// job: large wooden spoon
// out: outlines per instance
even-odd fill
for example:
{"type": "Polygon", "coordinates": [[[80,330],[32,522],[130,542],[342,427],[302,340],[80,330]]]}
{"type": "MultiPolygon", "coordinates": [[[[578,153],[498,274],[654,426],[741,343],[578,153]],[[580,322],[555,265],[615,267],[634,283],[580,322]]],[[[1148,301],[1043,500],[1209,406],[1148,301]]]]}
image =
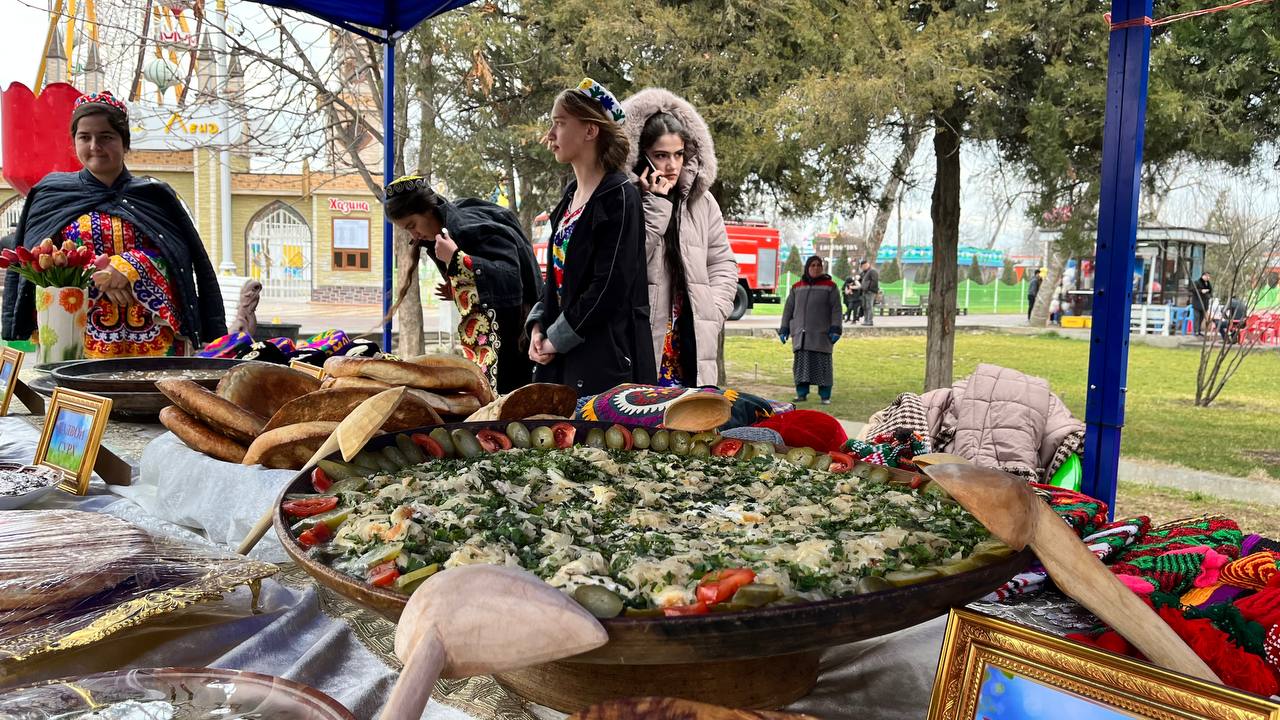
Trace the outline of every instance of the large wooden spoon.
{"type": "MultiPolygon", "coordinates": [[[[318,462],[337,450],[341,450],[344,460],[350,461],[379,430],[396,409],[406,393],[406,387],[398,387],[383,391],[365,400],[344,418],[303,467],[301,473],[313,468],[318,462]]],[[[245,556],[252,550],[270,528],[276,509],[273,504],[264,514],[246,536],[236,551],[245,556]]]]}
{"type": "Polygon", "coordinates": [[[438,678],[498,673],[576,655],[604,645],[609,637],[599,621],[573,600],[529,572],[516,568],[486,565],[467,565],[446,570],[429,579],[412,595],[396,626],[395,651],[405,664],[380,717],[384,720],[419,720],[438,678]]]}
{"type": "Polygon", "coordinates": [[[1197,678],[1220,683],[1219,678],[1156,613],[1116,578],[1080,540],[1065,522],[1034,494],[1024,481],[998,470],[959,464],[942,464],[924,468],[924,474],[936,482],[1005,544],[1018,550],[1030,545],[1059,589],[1103,620],[1157,665],[1197,678]]]}

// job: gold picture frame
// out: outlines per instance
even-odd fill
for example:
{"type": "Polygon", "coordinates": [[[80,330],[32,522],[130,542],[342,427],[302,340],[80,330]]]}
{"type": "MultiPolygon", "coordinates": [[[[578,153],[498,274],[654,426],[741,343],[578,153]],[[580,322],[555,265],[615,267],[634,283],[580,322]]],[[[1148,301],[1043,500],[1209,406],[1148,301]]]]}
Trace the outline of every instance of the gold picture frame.
{"type": "Polygon", "coordinates": [[[295,369],[313,376],[319,380],[323,380],[325,375],[323,368],[298,360],[291,360],[289,364],[290,368],[295,369]]]}
{"type": "Polygon", "coordinates": [[[0,417],[7,416],[9,407],[17,385],[19,372],[22,366],[25,353],[11,347],[0,348],[0,417]]]}
{"type": "Polygon", "coordinates": [[[63,479],[58,488],[73,494],[82,495],[87,493],[90,478],[94,469],[112,405],[112,399],[62,388],[55,388],[52,396],[33,464],[52,468],[62,473],[63,479]]]}
{"type": "Polygon", "coordinates": [[[966,610],[953,610],[949,616],[927,720],[970,720],[1043,717],[1084,718],[1091,720],[1280,720],[1280,704],[1261,697],[1175,673],[1053,635],[966,610]],[[1016,705],[1024,710],[1010,714],[1004,709],[1016,705]],[[1035,713],[1031,707],[1044,707],[1044,714],[1035,713]]]}

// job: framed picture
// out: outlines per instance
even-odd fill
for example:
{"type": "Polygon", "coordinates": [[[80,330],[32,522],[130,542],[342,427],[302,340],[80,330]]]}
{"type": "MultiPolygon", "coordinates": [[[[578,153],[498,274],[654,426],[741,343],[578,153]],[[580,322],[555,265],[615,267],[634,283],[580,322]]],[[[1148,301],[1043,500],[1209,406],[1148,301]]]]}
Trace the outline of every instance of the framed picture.
{"type": "Polygon", "coordinates": [[[1264,698],[1169,671],[1002,620],[964,610],[953,610],[949,618],[929,709],[928,720],[1027,720],[1052,717],[1084,720],[1280,720],[1280,705],[1264,698]]]}
{"type": "Polygon", "coordinates": [[[60,471],[64,478],[59,488],[74,494],[85,495],[94,468],[112,404],[111,399],[55,387],[35,457],[35,464],[50,467],[60,471]]]}
{"type": "Polygon", "coordinates": [[[297,360],[290,360],[289,367],[306,373],[313,376],[318,379],[324,380],[324,372],[323,368],[297,360]]]}
{"type": "Polygon", "coordinates": [[[16,388],[19,371],[22,365],[25,353],[12,348],[7,347],[0,351],[0,417],[7,415],[10,402],[16,388]]]}

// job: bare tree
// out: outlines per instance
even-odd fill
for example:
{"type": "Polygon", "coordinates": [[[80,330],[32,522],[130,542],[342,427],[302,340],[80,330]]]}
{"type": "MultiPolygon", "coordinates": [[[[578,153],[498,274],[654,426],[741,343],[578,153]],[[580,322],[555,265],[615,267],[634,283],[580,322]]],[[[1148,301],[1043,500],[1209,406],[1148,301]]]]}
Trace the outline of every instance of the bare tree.
{"type": "Polygon", "coordinates": [[[915,123],[910,121],[903,124],[901,130],[901,144],[893,164],[888,170],[888,174],[876,203],[876,211],[867,242],[866,256],[874,261],[885,236],[890,218],[900,194],[905,190],[908,170],[915,155],[924,130],[915,123]]]}

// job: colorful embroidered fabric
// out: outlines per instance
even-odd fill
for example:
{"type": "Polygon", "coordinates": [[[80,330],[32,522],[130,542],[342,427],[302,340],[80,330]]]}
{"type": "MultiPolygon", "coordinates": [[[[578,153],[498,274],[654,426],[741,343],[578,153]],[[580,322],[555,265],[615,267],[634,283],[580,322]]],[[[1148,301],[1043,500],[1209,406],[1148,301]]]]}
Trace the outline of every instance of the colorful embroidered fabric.
{"type": "Polygon", "coordinates": [[[196,353],[197,357],[212,358],[235,358],[242,349],[250,346],[254,343],[252,338],[248,333],[239,332],[220,337],[207,344],[203,349],[196,353]]]}
{"type": "Polygon", "coordinates": [[[694,388],[673,388],[636,384],[623,384],[597,395],[581,398],[575,417],[582,420],[613,422],[656,429],[661,426],[666,408],[671,402],[690,393],[709,392],[723,395],[732,402],[731,418],[721,429],[749,426],[761,419],[771,416],[774,411],[769,401],[757,396],[731,389],[719,389],[714,387],[694,388]]]}
{"type": "Polygon", "coordinates": [[[95,253],[111,256],[111,266],[129,280],[135,301],[124,308],[113,303],[94,284],[89,287],[90,306],[87,319],[85,346],[86,358],[101,358],[172,355],[185,350],[176,308],[178,302],[167,278],[168,269],[157,247],[127,220],[95,211],[83,215],[62,230],[62,238],[83,246],[92,247],[95,253]]]}
{"type": "Polygon", "coordinates": [[[485,307],[480,303],[472,257],[458,249],[447,270],[455,301],[461,317],[458,330],[463,356],[480,367],[492,388],[497,388],[498,354],[501,344],[495,309],[485,307]]]}
{"type": "Polygon", "coordinates": [[[1277,568],[1277,561],[1280,561],[1280,553],[1272,551],[1262,551],[1244,557],[1229,564],[1222,572],[1221,579],[1223,583],[1246,589],[1261,589],[1267,587],[1280,572],[1277,568]]]}
{"type": "Polygon", "coordinates": [[[110,91],[105,90],[100,92],[84,94],[77,98],[74,102],[74,109],[86,104],[91,103],[103,104],[111,107],[119,111],[127,116],[128,112],[127,106],[113,95],[110,91]]]}
{"type": "Polygon", "coordinates": [[[891,432],[886,432],[875,435],[869,441],[850,439],[844,444],[844,451],[855,455],[866,462],[914,471],[918,470],[912,461],[914,457],[928,452],[928,444],[924,435],[904,427],[891,432]]]}
{"type": "Polygon", "coordinates": [[[659,370],[658,385],[664,387],[685,387],[689,384],[684,376],[681,360],[680,334],[678,325],[678,321],[683,308],[684,301],[683,294],[677,293],[673,299],[671,315],[664,340],[662,356],[659,370]]]}
{"type": "Polygon", "coordinates": [[[599,102],[604,113],[616,123],[621,124],[625,122],[626,114],[622,106],[611,92],[600,83],[588,77],[583,79],[578,87],[579,91],[599,102]]]}
{"type": "Polygon", "coordinates": [[[331,355],[336,354],[341,354],[345,348],[351,345],[352,341],[346,333],[340,330],[329,330],[320,333],[303,342],[298,343],[296,347],[280,348],[286,352],[309,350],[320,351],[331,355]]]}
{"type": "Polygon", "coordinates": [[[556,285],[558,296],[562,296],[563,288],[564,266],[568,245],[585,205],[573,211],[566,214],[561,220],[551,242],[551,269],[556,285]]]}
{"type": "Polygon", "coordinates": [[[1108,525],[1106,504],[1082,493],[1037,483],[1029,483],[1029,487],[1044,499],[1057,514],[1061,517],[1081,536],[1087,536],[1108,525]]]}

